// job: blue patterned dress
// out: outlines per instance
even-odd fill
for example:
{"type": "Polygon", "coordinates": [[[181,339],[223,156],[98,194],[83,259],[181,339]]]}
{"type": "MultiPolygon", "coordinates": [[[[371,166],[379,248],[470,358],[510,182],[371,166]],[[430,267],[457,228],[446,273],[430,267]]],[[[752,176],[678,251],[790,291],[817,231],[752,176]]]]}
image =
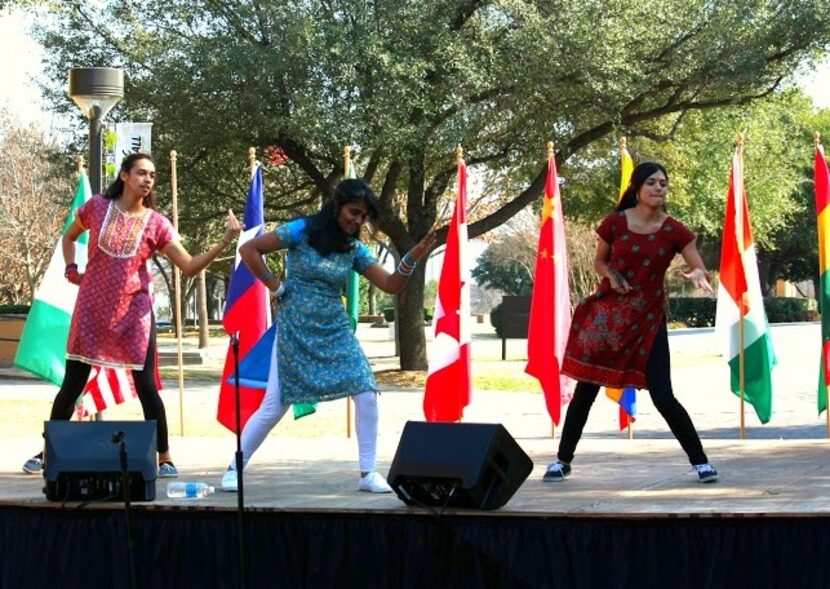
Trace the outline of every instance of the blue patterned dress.
{"type": "Polygon", "coordinates": [[[280,302],[277,318],[278,341],[277,356],[279,371],[281,399],[284,404],[308,404],[336,399],[364,392],[378,390],[370,365],[353,332],[341,297],[350,269],[362,274],[368,266],[377,262],[368,248],[358,240],[354,241],[351,249],[344,253],[333,252],[324,258],[308,243],[305,219],[299,219],[277,228],[275,232],[282,246],[287,249],[286,276],[286,292],[280,302]]]}

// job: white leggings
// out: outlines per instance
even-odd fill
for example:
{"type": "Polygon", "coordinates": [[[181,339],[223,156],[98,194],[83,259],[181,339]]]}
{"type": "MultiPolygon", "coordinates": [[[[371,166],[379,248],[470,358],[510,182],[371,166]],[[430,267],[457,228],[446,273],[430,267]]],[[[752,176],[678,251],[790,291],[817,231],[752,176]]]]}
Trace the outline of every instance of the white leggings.
{"type": "MultiPolygon", "coordinates": [[[[271,431],[282,418],[290,407],[281,402],[279,391],[279,377],[276,362],[271,362],[266,393],[260,406],[245,424],[241,437],[241,445],[243,456],[243,468],[271,431]]],[[[359,467],[361,472],[373,472],[376,468],[376,455],[379,413],[376,391],[367,391],[352,396],[355,406],[355,426],[359,455],[359,467]]],[[[235,461],[231,462],[230,468],[236,469],[235,461]]]]}

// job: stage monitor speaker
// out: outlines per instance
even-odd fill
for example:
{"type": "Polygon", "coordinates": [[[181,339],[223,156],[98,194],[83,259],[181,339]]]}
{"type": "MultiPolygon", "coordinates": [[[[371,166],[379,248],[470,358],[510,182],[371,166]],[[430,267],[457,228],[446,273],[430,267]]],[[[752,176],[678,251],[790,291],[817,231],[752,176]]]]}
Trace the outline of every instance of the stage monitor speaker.
{"type": "Polygon", "coordinates": [[[501,424],[457,423],[433,423],[409,421],[405,426],[389,474],[389,482],[399,498],[409,505],[470,508],[488,510],[497,509],[505,504],[531,472],[533,465],[531,460],[501,424]]]}
{"type": "Polygon", "coordinates": [[[127,468],[131,501],[151,501],[155,499],[157,468],[156,420],[144,421],[102,421],[86,422],[48,421],[44,423],[45,453],[44,477],[45,481],[44,493],[50,501],[76,500],[81,501],[123,501],[119,438],[123,438],[127,456],[127,468]]]}

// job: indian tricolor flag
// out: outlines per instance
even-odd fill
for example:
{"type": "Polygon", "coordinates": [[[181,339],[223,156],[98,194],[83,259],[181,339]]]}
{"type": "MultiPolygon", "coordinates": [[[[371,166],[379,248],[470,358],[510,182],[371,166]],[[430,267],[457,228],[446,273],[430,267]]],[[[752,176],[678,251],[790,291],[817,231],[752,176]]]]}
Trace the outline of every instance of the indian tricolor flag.
{"type": "Polygon", "coordinates": [[[752,404],[761,423],[768,423],[772,410],[772,386],[771,373],[776,361],[771,341],[767,318],[764,310],[756,257],[743,178],[741,146],[734,155],[729,181],[723,236],[716,318],[716,329],[726,341],[728,362],[731,374],[731,390],[737,395],[741,395],[740,379],[741,357],[743,357],[744,387],[743,395],[745,400],[752,404]]]}
{"type": "Polygon", "coordinates": [[[820,279],[818,295],[822,322],[822,341],[818,395],[818,410],[819,414],[827,409],[827,387],[830,382],[830,314],[830,271],[830,176],[822,147],[817,142],[815,155],[814,178],[816,208],[818,232],[819,270],[820,279]]]}

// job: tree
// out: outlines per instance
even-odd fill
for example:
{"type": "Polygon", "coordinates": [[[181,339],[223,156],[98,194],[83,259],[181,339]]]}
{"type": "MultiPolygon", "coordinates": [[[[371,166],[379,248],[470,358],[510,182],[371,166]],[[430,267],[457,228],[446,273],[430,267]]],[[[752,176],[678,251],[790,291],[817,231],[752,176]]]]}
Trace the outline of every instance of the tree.
{"type": "MultiPolygon", "coordinates": [[[[499,226],[541,195],[544,179],[543,143],[555,139],[559,168],[565,176],[570,157],[582,162],[595,144],[617,134],[636,134],[695,111],[745,104],[772,93],[797,65],[830,42],[830,16],[823,0],[710,2],[706,0],[661,0],[641,4],[610,0],[553,1],[513,0],[392,0],[383,3],[346,0],[203,2],[147,0],[139,4],[116,0],[94,4],[73,0],[52,5],[55,17],[44,21],[42,36],[52,80],[63,80],[68,66],[121,64],[129,76],[125,99],[113,117],[153,120],[157,146],[179,150],[190,198],[183,230],[198,232],[244,196],[243,175],[233,172],[247,145],[278,147],[290,160],[269,191],[269,218],[276,219],[293,207],[312,207],[330,193],[340,176],[343,144],[358,145],[358,167],[378,191],[382,210],[378,224],[399,253],[407,251],[439,221],[440,200],[450,188],[455,174],[453,150],[461,142],[468,155],[468,165],[499,185],[500,206],[469,224],[471,238],[499,226]]],[[[425,368],[426,358],[421,314],[424,274],[421,266],[399,297],[402,369],[425,368]]],[[[54,99],[69,108],[57,82],[54,99]]]]}
{"type": "Polygon", "coordinates": [[[68,206],[71,202],[73,189],[68,171],[53,163],[58,153],[58,145],[35,126],[24,127],[15,125],[7,113],[0,111],[0,248],[3,252],[4,266],[0,282],[0,302],[8,304],[28,304],[33,300],[36,287],[46,269],[60,234],[68,206]]]}

